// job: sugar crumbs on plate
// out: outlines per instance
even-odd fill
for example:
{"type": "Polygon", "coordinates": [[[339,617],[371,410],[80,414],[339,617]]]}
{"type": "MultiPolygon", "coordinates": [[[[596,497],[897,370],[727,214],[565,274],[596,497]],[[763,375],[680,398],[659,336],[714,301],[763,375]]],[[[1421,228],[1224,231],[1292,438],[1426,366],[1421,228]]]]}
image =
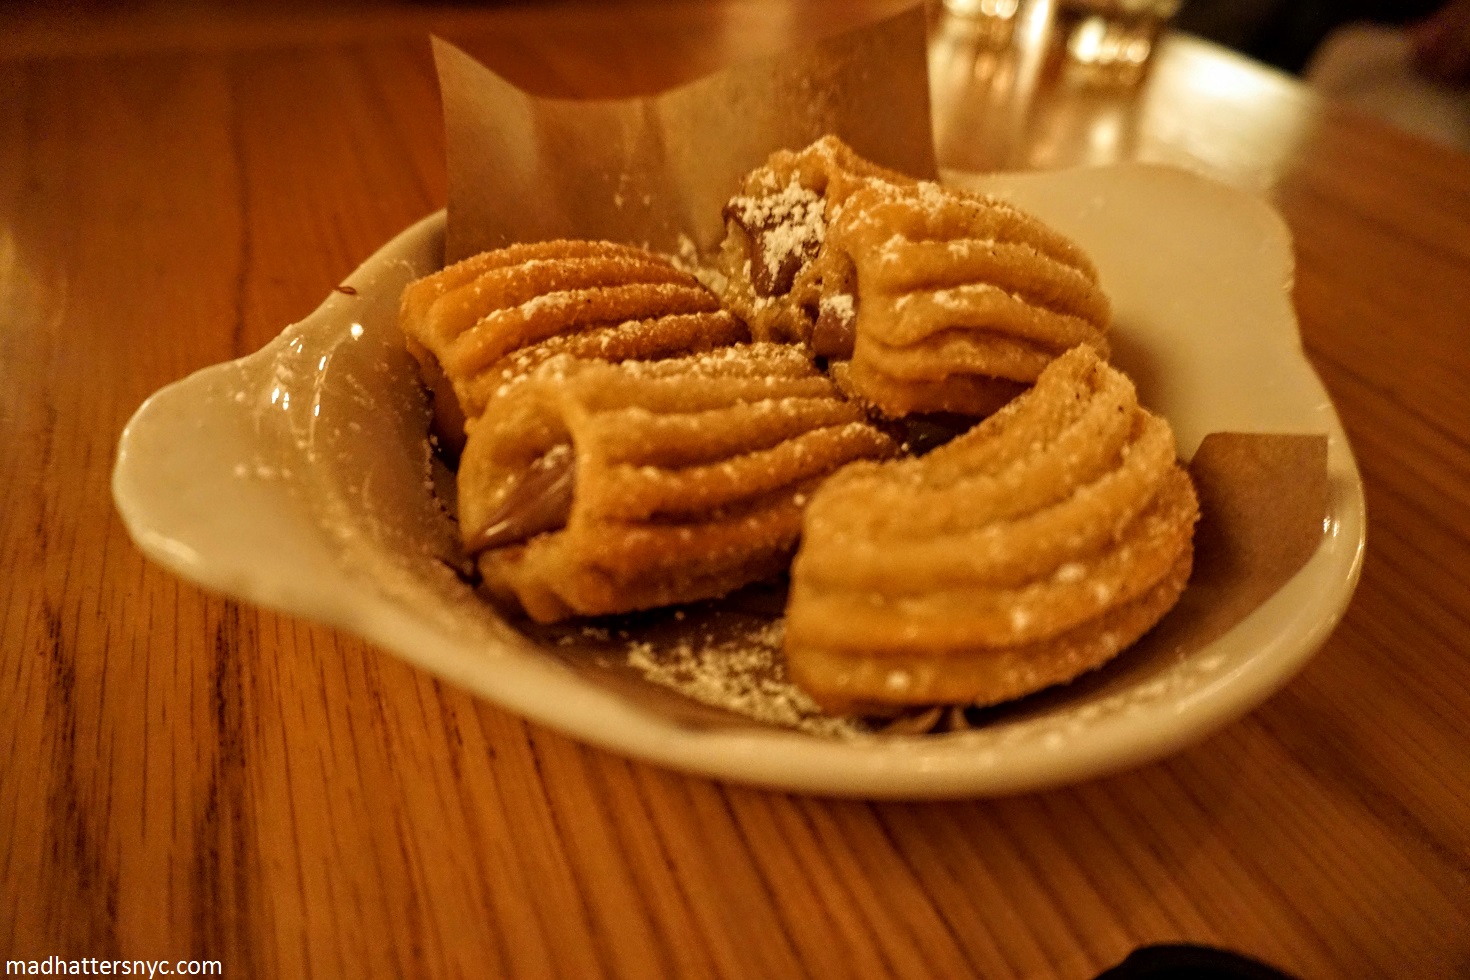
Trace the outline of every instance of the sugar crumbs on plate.
{"type": "Polygon", "coordinates": [[[825,716],[813,701],[786,678],[780,650],[784,623],[780,619],[721,634],[697,634],[672,644],[657,645],[647,641],[632,641],[626,647],[627,664],[650,682],[673,690],[693,700],[764,723],[826,736],[855,736],[869,730],[855,719],[825,716]]]}

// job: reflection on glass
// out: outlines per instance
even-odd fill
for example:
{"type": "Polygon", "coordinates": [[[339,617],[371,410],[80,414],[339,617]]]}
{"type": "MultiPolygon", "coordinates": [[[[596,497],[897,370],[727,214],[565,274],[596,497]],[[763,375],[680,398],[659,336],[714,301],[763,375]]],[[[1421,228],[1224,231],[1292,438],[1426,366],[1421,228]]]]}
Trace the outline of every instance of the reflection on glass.
{"type": "Polygon", "coordinates": [[[944,0],[944,6],[955,22],[955,32],[964,34],[972,41],[985,46],[1002,47],[1011,41],[1016,15],[1020,7],[1020,0],[944,0]]]}
{"type": "Polygon", "coordinates": [[[1135,86],[1141,80],[1159,36],[1179,9],[1180,0],[1063,0],[1057,23],[1070,74],[1085,84],[1135,86]]]}
{"type": "MultiPolygon", "coordinates": [[[[937,148],[943,165],[979,170],[1040,168],[1116,162],[1136,153],[1139,108],[1146,100],[1142,85],[1164,17],[1177,10],[1178,0],[1025,0],[1016,6],[1007,41],[998,47],[977,41],[971,18],[948,14],[937,23],[931,46],[931,79],[934,89],[937,148]]],[[[963,2],[978,4],[980,0],[947,0],[946,11],[963,2]]]]}
{"type": "Polygon", "coordinates": [[[1067,43],[1067,53],[1072,60],[1081,64],[1095,65],[1122,62],[1132,65],[1141,65],[1146,61],[1152,45],[1152,38],[1143,34],[1129,31],[1101,17],[1093,16],[1085,19],[1077,25],[1067,43]]]}
{"type": "MultiPolygon", "coordinates": [[[[989,43],[971,18],[951,14],[947,5],[932,24],[930,59],[936,150],[942,167],[974,171],[1044,169],[1143,160],[1186,165],[1244,186],[1268,187],[1290,162],[1310,123],[1310,106],[1292,84],[1231,53],[1185,35],[1131,34],[1097,12],[1103,0],[1020,0],[1005,43],[989,43]]],[[[1121,0],[1118,7],[1136,18],[1139,0],[1121,0]]],[[[1178,6],[1176,0],[1167,0],[1166,13],[1178,6]]]]}

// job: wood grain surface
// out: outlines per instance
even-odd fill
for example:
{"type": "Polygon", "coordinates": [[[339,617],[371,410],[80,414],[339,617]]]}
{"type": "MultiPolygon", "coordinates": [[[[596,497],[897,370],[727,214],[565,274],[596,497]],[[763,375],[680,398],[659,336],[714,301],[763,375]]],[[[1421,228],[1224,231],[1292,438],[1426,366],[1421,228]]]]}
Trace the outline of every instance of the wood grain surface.
{"type": "Polygon", "coordinates": [[[1134,158],[1171,161],[1271,196],[1296,235],[1296,299],[1306,348],[1337,404],[1365,477],[1371,532],[1362,582],[1345,619],[1307,670],[1259,710],[1164,763],[1059,791],[1006,799],[932,804],[836,802],[726,786],[630,762],[521,721],[344,634],[210,596],[147,563],[125,536],[107,487],[120,427],[149,393],[195,369],[255,350],[308,311],[382,242],[444,201],[442,138],[427,33],[437,30],[526,87],[564,95],[644,92],[902,7],[889,2],[671,3],[507,6],[101,7],[95,16],[22,9],[0,39],[0,711],[0,959],[218,959],[226,977],[843,977],[1090,977],[1143,944],[1189,940],[1237,949],[1305,977],[1470,975],[1470,160],[1325,104],[1296,82],[1188,37],[1170,40],[1141,88],[1098,94],[1047,81],[999,123],[993,71],[935,16],[936,126],[946,164],[1045,166],[1134,158]]]}

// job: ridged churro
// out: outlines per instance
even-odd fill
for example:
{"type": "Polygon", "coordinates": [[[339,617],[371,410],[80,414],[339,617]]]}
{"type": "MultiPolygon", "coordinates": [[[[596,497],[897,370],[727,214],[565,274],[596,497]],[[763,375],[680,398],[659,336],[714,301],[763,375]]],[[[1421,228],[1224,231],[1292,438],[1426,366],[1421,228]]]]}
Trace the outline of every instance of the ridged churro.
{"type": "Polygon", "coordinates": [[[470,422],[459,474],[459,517],[462,535],[491,594],[515,601],[536,621],[623,612],[716,596],[786,570],[795,547],[806,498],[826,476],[850,460],[890,455],[896,448],[795,348],[771,344],[747,344],[665,361],[610,364],[555,357],[493,399],[483,414],[470,422]]]}
{"type": "Polygon", "coordinates": [[[821,285],[812,347],[835,362],[834,374],[845,389],[889,416],[942,412],[986,416],[1028,386],[1055,357],[1081,343],[1107,357],[1110,307],[1092,262],[1078,246],[1036,218],[1002,202],[931,183],[874,185],[854,191],[827,230],[821,254],[813,260],[809,276],[821,285]]]}
{"type": "Polygon", "coordinates": [[[611,361],[658,358],[701,351],[741,341],[748,336],[742,324],[720,308],[719,299],[691,275],[674,267],[667,259],[637,248],[613,243],[566,240],[517,245],[473,256],[411,284],[403,293],[399,323],[434,395],[437,427],[452,444],[461,441],[464,420],[478,416],[495,392],[557,354],[611,361]]]}
{"type": "Polygon", "coordinates": [[[1175,603],[1189,575],[1197,504],[1190,478],[1178,464],[1168,422],[1139,407],[1132,382],[1081,345],[1044,368],[1034,387],[967,433],[921,458],[850,465],[823,485],[806,513],[802,546],[793,566],[785,642],[789,675],[827,709],[837,712],[929,704],[993,704],[1065,681],[1108,660],[1150,628],[1175,603]]]}

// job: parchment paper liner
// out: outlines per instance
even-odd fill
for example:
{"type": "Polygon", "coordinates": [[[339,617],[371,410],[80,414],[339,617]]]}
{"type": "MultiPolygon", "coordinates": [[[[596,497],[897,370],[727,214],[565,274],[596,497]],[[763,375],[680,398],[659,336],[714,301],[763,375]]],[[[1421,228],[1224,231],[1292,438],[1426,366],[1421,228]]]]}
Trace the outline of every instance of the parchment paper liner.
{"type": "Polygon", "coordinates": [[[931,126],[923,7],[917,7],[891,19],[796,50],[727,69],[653,97],[598,101],[539,98],[521,91],[453,46],[436,38],[434,48],[444,106],[448,183],[447,262],[514,242],[572,238],[607,239],[675,253],[686,239],[701,251],[711,251],[723,236],[721,209],[745,175],[778,147],[801,148],[825,133],[837,133],[859,153],[880,164],[927,179],[936,173],[931,126]]]}
{"type": "MultiPolygon", "coordinates": [[[[446,262],[510,243],[558,238],[598,238],[639,244],[693,260],[714,250],[724,233],[719,210],[747,172],[778,148],[800,148],[824,133],[835,133],[876,163],[926,178],[936,174],[929,112],[924,10],[919,7],[886,21],[764,60],[743,64],[652,97],[606,101],[546,100],[523,92],[443,40],[434,43],[445,114],[449,198],[446,262]]],[[[1186,658],[1229,630],[1294,575],[1319,546],[1327,504],[1327,443],[1325,435],[1212,434],[1203,440],[1190,466],[1202,499],[1194,575],[1178,606],[1149,634],[1105,668],[1069,684],[1002,707],[964,713],[967,725],[1018,712],[1043,711],[1049,702],[1114,685],[1142,664],[1186,658]]],[[[537,627],[506,611],[505,619],[542,650],[648,710],[692,728],[784,724],[827,735],[867,730],[787,704],[776,710],[761,691],[783,686],[778,657],[743,680],[758,689],[735,703],[721,696],[711,705],[691,699],[708,694],[703,683],[653,683],[647,678],[676,659],[721,657],[720,649],[777,649],[783,587],[767,582],[717,602],[566,626],[537,627]]]]}

